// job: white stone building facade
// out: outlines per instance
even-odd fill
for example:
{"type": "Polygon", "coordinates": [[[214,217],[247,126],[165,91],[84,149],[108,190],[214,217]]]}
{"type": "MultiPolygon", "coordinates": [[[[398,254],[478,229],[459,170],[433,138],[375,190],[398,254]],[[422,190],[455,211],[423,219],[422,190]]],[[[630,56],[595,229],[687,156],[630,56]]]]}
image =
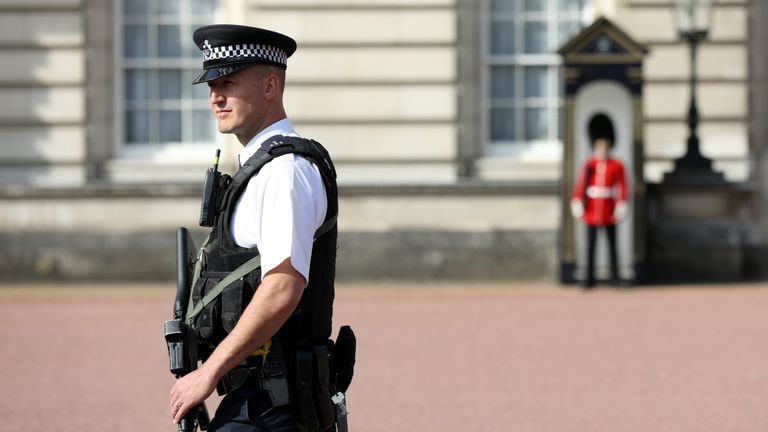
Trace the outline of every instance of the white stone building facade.
{"type": "MultiPolygon", "coordinates": [[[[187,85],[201,61],[191,41],[191,31],[198,25],[221,22],[261,26],[289,34],[298,41],[299,51],[289,60],[286,108],[301,135],[315,138],[329,148],[337,164],[341,194],[339,273],[341,277],[555,278],[562,147],[562,84],[556,48],[598,16],[608,17],[650,50],[643,69],[644,93],[645,181],[656,183],[686,149],[689,67],[687,46],[677,37],[671,0],[4,0],[0,5],[0,165],[0,269],[6,278],[156,278],[173,276],[173,230],[178,226],[196,227],[202,176],[216,148],[224,149],[223,168],[231,172],[239,145],[233,138],[219,135],[207,110],[206,89],[187,85]]],[[[761,185],[766,132],[758,116],[768,96],[762,85],[765,56],[759,48],[768,38],[756,29],[768,24],[766,9],[756,0],[716,0],[710,36],[700,49],[699,64],[702,150],[731,181],[755,184],[755,221],[765,219],[767,185],[761,185]]],[[[766,243],[759,229],[753,241],[756,250],[766,243]]]]}

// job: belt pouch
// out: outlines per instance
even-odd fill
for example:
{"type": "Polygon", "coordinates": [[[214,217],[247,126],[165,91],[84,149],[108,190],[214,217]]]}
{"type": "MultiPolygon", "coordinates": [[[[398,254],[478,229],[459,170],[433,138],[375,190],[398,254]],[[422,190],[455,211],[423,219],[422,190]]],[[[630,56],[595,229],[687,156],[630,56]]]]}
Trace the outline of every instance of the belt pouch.
{"type": "Polygon", "coordinates": [[[323,431],[333,425],[334,419],[333,409],[331,405],[329,352],[326,346],[315,346],[313,350],[315,365],[315,378],[313,384],[313,397],[320,426],[320,430],[323,431]]]}
{"type": "Polygon", "coordinates": [[[269,355],[266,357],[266,361],[261,368],[259,375],[260,388],[268,393],[271,402],[273,407],[288,405],[292,402],[291,398],[290,391],[282,347],[280,339],[273,337],[269,355]]]}
{"type": "Polygon", "coordinates": [[[314,369],[313,352],[300,350],[296,352],[296,385],[297,389],[296,393],[297,397],[296,404],[297,409],[300,420],[300,432],[316,432],[320,430],[319,424],[315,409],[312,392],[314,369]]]}
{"type": "Polygon", "coordinates": [[[238,389],[248,383],[251,377],[251,370],[248,368],[236,368],[231,371],[223,375],[223,376],[217,384],[217,393],[221,396],[238,389]]]}

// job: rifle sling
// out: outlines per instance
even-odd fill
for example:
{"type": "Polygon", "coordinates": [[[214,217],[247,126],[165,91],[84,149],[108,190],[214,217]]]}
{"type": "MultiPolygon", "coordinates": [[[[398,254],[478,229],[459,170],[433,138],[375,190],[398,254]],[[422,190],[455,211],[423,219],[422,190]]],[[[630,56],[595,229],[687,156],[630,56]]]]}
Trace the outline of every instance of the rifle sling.
{"type": "Polygon", "coordinates": [[[261,258],[259,254],[246,262],[230,273],[215,285],[202,299],[187,316],[186,320],[186,324],[191,325],[199,313],[219,295],[227,286],[251,272],[260,267],[261,263],[261,258]]]}

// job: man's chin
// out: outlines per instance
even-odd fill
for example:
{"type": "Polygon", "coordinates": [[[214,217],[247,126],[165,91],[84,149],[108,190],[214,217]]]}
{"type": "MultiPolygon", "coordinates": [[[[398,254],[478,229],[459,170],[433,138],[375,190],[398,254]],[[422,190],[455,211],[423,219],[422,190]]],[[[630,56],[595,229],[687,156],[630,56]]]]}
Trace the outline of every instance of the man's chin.
{"type": "Polygon", "coordinates": [[[217,127],[219,132],[223,134],[228,134],[233,133],[234,129],[232,126],[228,125],[226,125],[218,124],[217,127]]]}

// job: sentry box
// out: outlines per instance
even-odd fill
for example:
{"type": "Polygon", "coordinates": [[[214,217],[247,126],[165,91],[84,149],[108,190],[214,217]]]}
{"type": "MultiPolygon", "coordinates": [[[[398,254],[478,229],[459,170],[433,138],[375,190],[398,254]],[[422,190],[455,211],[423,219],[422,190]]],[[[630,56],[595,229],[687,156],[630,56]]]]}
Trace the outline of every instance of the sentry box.
{"type": "MultiPolygon", "coordinates": [[[[643,178],[644,147],[643,142],[642,81],[642,65],[647,49],[606,18],[599,18],[560,48],[558,52],[563,58],[564,74],[563,174],[561,186],[560,265],[560,278],[563,283],[582,282],[586,276],[587,246],[585,223],[571,215],[571,200],[581,169],[592,153],[589,125],[596,116],[605,115],[610,119],[614,134],[614,144],[610,155],[621,161],[625,168],[628,204],[625,216],[617,225],[616,231],[620,279],[626,282],[641,282],[644,278],[647,255],[645,235],[647,225],[645,211],[646,190],[643,178]]],[[[598,280],[609,277],[608,247],[603,232],[598,232],[595,275],[598,280]]]]}

